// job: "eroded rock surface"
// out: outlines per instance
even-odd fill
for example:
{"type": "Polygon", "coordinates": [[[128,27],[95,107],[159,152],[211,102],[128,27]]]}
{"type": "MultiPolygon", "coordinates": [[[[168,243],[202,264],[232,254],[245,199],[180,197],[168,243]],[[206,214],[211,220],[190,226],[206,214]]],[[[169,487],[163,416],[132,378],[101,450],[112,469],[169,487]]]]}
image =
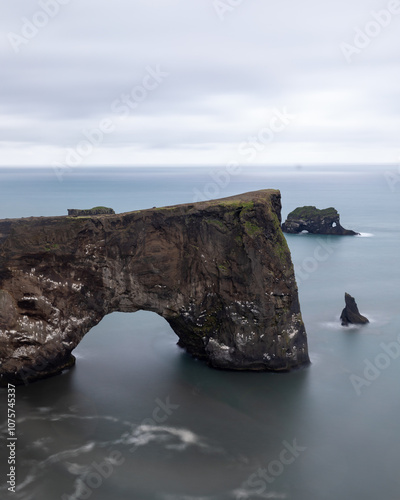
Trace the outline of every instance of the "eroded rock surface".
{"type": "Polygon", "coordinates": [[[299,207],[290,213],[282,226],[283,231],[287,233],[298,233],[305,231],[315,234],[344,235],[358,235],[359,233],[343,228],[340,224],[340,216],[336,209],[332,207],[325,209],[318,209],[313,206],[306,206],[302,207],[299,207]]]}
{"type": "Polygon", "coordinates": [[[347,326],[350,324],[364,324],[369,323],[368,319],[360,314],[358,307],[354,298],[349,294],[345,292],[345,303],[346,305],[342,312],[340,317],[342,326],[347,326]]]}
{"type": "Polygon", "coordinates": [[[0,373],[2,382],[22,383],[58,373],[73,363],[74,359],[71,353],[86,333],[106,315],[114,311],[133,312],[142,309],[156,312],[167,320],[179,338],[179,344],[191,354],[217,368],[244,370],[288,370],[309,363],[307,339],[300,311],[297,289],[290,253],[280,227],[280,192],[275,190],[264,190],[224,199],[120,214],[80,217],[49,217],[0,220],[0,373]]]}

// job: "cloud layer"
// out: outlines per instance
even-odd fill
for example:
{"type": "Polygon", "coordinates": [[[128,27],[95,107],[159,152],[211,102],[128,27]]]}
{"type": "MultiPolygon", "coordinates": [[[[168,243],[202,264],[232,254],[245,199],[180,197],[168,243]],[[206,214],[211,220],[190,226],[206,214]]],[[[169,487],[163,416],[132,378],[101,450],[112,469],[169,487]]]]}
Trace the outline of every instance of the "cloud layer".
{"type": "Polygon", "coordinates": [[[37,2],[23,0],[2,6],[0,55],[2,60],[2,74],[0,104],[0,165],[40,165],[67,164],[74,155],[76,165],[215,165],[231,161],[259,164],[398,162],[400,151],[397,138],[400,123],[398,89],[400,69],[396,52],[400,41],[400,0],[355,0],[324,3],[315,0],[271,2],[248,0],[207,0],[200,2],[181,0],[118,0],[112,3],[92,0],[43,0],[37,2]],[[261,144],[254,158],[242,153],[248,143],[261,144]],[[292,116],[288,123],[270,124],[277,112],[292,116]]]}

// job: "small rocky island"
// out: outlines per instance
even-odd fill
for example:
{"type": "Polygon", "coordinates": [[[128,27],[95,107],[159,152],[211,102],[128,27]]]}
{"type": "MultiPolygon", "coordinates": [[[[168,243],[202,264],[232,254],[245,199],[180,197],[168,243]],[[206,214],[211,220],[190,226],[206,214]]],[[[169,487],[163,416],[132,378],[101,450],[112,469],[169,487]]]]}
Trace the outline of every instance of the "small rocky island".
{"type": "Polygon", "coordinates": [[[91,209],[68,209],[68,216],[78,217],[83,216],[104,215],[110,215],[115,214],[115,211],[111,208],[106,207],[102,206],[96,206],[98,207],[94,207],[91,209]]]}
{"type": "Polygon", "coordinates": [[[222,369],[286,371],[309,364],[307,338],[300,310],[297,287],[290,253],[281,228],[281,198],[278,190],[261,190],[224,199],[130,212],[116,215],[101,215],[46,217],[0,220],[0,382],[20,384],[60,373],[75,363],[72,352],[87,332],[106,315],[115,311],[130,312],[145,310],[155,312],[165,318],[179,338],[179,344],[195,357],[204,360],[213,367],[222,369]]]}
{"type": "Polygon", "coordinates": [[[314,234],[339,235],[358,235],[359,233],[343,228],[340,223],[340,216],[336,209],[332,207],[324,209],[318,209],[314,206],[306,206],[302,207],[299,207],[290,213],[282,226],[282,230],[287,233],[298,233],[305,231],[314,234]]]}
{"type": "Polygon", "coordinates": [[[342,326],[347,326],[350,324],[365,324],[370,323],[368,319],[360,314],[359,310],[354,298],[349,294],[345,292],[345,303],[346,305],[342,312],[340,317],[342,326]]]}

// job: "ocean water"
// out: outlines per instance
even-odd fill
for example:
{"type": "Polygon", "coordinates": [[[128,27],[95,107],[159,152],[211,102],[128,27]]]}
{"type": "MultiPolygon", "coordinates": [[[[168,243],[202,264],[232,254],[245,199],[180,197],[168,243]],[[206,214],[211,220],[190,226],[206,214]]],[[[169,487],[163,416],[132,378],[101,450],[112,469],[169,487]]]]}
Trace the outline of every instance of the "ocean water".
{"type": "Polygon", "coordinates": [[[225,372],[214,370],[191,358],[176,345],[177,337],[162,317],[142,311],[133,314],[113,313],[90,331],[76,349],[77,366],[63,375],[16,388],[17,437],[17,493],[7,493],[6,412],[6,389],[0,392],[1,451],[0,466],[0,498],[19,500],[110,500],[255,500],[259,499],[334,500],[341,498],[356,500],[398,500],[400,495],[400,306],[400,276],[399,255],[400,233],[400,184],[389,183],[386,166],[367,167],[297,168],[249,168],[234,176],[221,169],[75,169],[58,179],[52,170],[4,169],[0,171],[0,218],[61,215],[69,208],[88,208],[98,205],[111,206],[118,212],[225,196],[265,188],[281,189],[283,218],[298,205],[334,206],[340,212],[342,225],[362,233],[356,237],[286,235],[296,270],[301,307],[308,335],[311,366],[286,374],[225,372]],[[350,292],[371,323],[363,327],[341,328],[339,317],[344,304],[344,292],[350,292]]]}

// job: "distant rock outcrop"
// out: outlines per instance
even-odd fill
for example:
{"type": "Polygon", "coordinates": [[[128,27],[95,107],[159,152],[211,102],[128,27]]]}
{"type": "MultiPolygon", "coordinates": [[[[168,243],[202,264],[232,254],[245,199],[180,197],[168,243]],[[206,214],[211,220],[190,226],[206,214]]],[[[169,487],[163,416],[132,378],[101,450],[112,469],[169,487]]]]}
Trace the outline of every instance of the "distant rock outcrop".
{"type": "Polygon", "coordinates": [[[58,373],[74,363],[72,352],[87,332],[106,315],[114,311],[133,312],[140,310],[153,311],[166,319],[179,338],[179,344],[195,357],[207,361],[211,366],[226,369],[283,371],[309,364],[307,337],[300,310],[297,287],[290,252],[280,226],[281,197],[278,190],[263,190],[223,199],[138,211],[116,215],[93,215],[82,217],[41,217],[0,221],[0,383],[24,383],[58,373]]]}
{"type": "Polygon", "coordinates": [[[351,230],[344,229],[340,224],[340,216],[336,209],[332,207],[325,209],[318,209],[314,206],[306,206],[297,208],[289,214],[285,222],[282,226],[283,231],[287,233],[299,233],[303,231],[307,231],[314,234],[343,235],[356,235],[360,234],[351,230]]]}
{"type": "Polygon", "coordinates": [[[356,303],[354,298],[349,294],[345,292],[345,300],[346,306],[343,310],[340,317],[342,326],[347,326],[350,324],[364,324],[369,323],[368,319],[360,314],[356,303]]]}
{"type": "Polygon", "coordinates": [[[89,209],[68,209],[68,216],[75,216],[73,217],[82,216],[105,215],[110,215],[115,214],[115,211],[111,208],[100,206],[89,209]]]}

